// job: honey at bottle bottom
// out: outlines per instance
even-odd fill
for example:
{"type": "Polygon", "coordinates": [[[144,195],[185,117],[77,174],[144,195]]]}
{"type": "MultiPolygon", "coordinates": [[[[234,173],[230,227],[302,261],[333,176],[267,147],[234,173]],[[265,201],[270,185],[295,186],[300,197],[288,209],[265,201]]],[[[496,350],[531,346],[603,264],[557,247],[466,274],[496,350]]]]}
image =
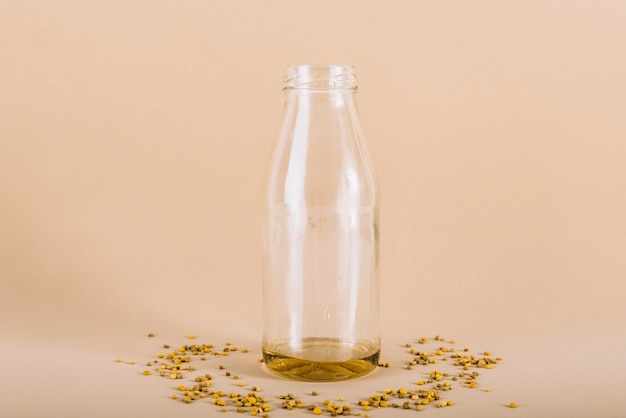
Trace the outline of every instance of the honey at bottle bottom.
{"type": "Polygon", "coordinates": [[[263,359],[268,369],[281,376],[294,380],[318,382],[329,382],[346,380],[356,378],[368,374],[377,367],[380,356],[380,349],[370,344],[351,349],[352,356],[348,359],[336,361],[329,359],[327,355],[316,356],[314,352],[332,353],[335,349],[339,352],[346,351],[346,344],[335,340],[323,339],[309,339],[304,343],[305,347],[303,351],[308,354],[309,359],[296,355],[285,354],[268,348],[263,348],[263,359]]]}

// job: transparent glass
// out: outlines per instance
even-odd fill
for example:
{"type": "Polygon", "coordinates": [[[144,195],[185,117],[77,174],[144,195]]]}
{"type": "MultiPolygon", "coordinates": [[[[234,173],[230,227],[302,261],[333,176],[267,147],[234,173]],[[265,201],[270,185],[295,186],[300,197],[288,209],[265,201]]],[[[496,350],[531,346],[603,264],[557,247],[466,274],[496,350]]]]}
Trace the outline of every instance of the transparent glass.
{"type": "Polygon", "coordinates": [[[357,90],[354,69],[348,65],[294,65],[287,67],[284,78],[285,110],[282,129],[272,157],[268,179],[264,239],[264,317],[263,354],[266,366],[275,373],[293,379],[308,381],[336,381],[354,378],[376,369],[380,353],[378,261],[379,236],[378,231],[378,195],[374,177],[364,145],[355,100],[357,90]]]}

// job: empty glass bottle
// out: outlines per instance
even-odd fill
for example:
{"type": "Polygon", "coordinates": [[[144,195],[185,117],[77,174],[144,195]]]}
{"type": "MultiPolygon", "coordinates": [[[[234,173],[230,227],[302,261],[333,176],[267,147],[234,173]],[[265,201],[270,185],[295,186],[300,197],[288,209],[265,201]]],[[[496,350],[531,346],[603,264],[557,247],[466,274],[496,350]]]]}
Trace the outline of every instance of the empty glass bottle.
{"type": "Polygon", "coordinates": [[[287,67],[284,80],[286,103],[282,130],[275,148],[269,171],[264,236],[264,316],[263,355],[267,367],[275,373],[293,379],[309,381],[337,381],[362,376],[377,367],[380,351],[378,260],[378,195],[373,174],[363,142],[355,100],[357,89],[353,67],[348,65],[293,65],[287,67]]]}

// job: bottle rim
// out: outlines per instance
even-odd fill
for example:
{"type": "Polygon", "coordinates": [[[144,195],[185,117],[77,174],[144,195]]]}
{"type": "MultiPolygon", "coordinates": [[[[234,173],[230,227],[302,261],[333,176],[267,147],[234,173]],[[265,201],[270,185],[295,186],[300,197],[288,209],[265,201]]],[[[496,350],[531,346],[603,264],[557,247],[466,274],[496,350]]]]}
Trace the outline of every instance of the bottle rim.
{"type": "Polygon", "coordinates": [[[283,81],[283,90],[305,90],[316,91],[339,90],[357,90],[356,77],[354,67],[349,64],[294,64],[286,66],[283,81]]]}

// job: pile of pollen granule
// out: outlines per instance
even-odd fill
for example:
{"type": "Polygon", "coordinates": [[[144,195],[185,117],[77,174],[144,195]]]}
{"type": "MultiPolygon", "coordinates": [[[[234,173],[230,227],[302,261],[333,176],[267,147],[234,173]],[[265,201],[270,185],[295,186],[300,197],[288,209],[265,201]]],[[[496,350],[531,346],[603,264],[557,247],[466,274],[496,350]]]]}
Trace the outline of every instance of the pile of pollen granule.
{"type": "MultiPolygon", "coordinates": [[[[448,394],[455,388],[477,389],[481,373],[493,369],[503,358],[499,356],[494,356],[488,351],[471,354],[469,348],[456,350],[456,340],[447,340],[436,336],[432,338],[423,337],[404,345],[409,357],[401,367],[408,370],[421,368],[424,378],[411,382],[411,386],[416,385],[417,389],[407,388],[407,384],[394,388],[387,388],[366,394],[362,398],[347,402],[340,396],[306,403],[293,393],[283,394],[271,394],[257,386],[248,386],[240,376],[224,369],[219,363],[219,358],[235,355],[246,355],[250,351],[245,348],[239,349],[229,341],[217,348],[213,343],[184,344],[172,349],[169,344],[163,344],[162,348],[168,351],[158,353],[146,363],[142,375],[156,376],[170,380],[189,379],[189,384],[179,384],[170,399],[186,404],[205,401],[224,413],[231,412],[243,413],[268,418],[272,408],[303,411],[313,415],[344,416],[350,415],[368,417],[378,408],[395,408],[407,410],[422,411],[426,408],[440,409],[454,406],[455,402],[448,394]],[[236,386],[247,391],[240,393],[222,390],[212,377],[218,376],[236,381],[236,386]],[[217,364],[211,372],[197,372],[193,364],[205,361],[210,358],[218,359],[217,364]],[[437,364],[447,364],[446,370],[452,368],[454,372],[440,370],[437,364]]],[[[378,363],[379,367],[390,368],[392,363],[378,363]]],[[[318,395],[313,389],[305,395],[314,397],[318,395]]],[[[511,402],[507,408],[518,408],[517,403],[511,402]]],[[[193,340],[197,337],[190,333],[186,338],[193,340]]],[[[492,388],[486,387],[478,390],[490,392],[492,388]]],[[[129,360],[124,363],[134,365],[135,361],[129,360]]],[[[149,333],[148,338],[154,338],[154,333],[149,333]]],[[[115,362],[122,363],[119,357],[115,362]]]]}

